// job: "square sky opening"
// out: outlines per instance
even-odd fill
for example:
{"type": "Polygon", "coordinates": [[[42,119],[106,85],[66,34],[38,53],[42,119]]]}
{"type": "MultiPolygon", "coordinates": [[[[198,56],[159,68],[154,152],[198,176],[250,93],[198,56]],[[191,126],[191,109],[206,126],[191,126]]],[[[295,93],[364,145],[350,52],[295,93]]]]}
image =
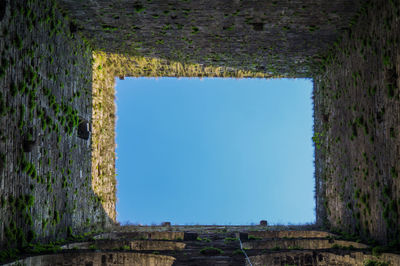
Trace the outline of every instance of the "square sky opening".
{"type": "Polygon", "coordinates": [[[164,78],[125,78],[125,80],[116,79],[116,101],[117,109],[116,142],[117,200],[117,220],[123,224],[127,223],[149,225],[167,221],[179,225],[203,224],[234,225],[256,224],[261,220],[267,220],[269,224],[296,224],[311,223],[315,221],[314,174],[312,135],[313,120],[312,113],[312,79],[304,79],[164,78]]]}

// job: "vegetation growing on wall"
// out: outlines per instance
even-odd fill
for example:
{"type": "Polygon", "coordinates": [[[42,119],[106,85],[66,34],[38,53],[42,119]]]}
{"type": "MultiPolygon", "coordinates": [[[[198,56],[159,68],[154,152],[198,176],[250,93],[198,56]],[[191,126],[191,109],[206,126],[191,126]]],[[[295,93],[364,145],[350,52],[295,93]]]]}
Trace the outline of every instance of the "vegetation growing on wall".
{"type": "Polygon", "coordinates": [[[101,80],[106,75],[117,77],[122,77],[126,76],[133,77],[200,77],[251,78],[276,78],[283,77],[280,75],[274,76],[264,72],[248,71],[226,67],[219,67],[207,66],[200,64],[191,64],[174,61],[170,61],[163,59],[136,56],[122,55],[124,54],[107,53],[98,51],[94,53],[95,62],[93,68],[94,73],[102,74],[101,80]]]}
{"type": "Polygon", "coordinates": [[[400,201],[398,172],[400,168],[399,163],[399,109],[400,39],[399,34],[400,4],[398,0],[390,1],[368,1],[351,23],[353,27],[334,46],[321,65],[320,74],[315,80],[314,96],[315,102],[315,125],[316,167],[317,189],[317,216],[320,222],[331,229],[378,240],[395,246],[399,245],[399,207],[400,201]]]}
{"type": "Polygon", "coordinates": [[[328,47],[340,34],[347,25],[348,19],[359,8],[359,0],[341,0],[312,2],[304,1],[303,5],[298,2],[286,0],[278,1],[234,1],[229,4],[223,1],[204,0],[198,1],[180,1],[168,2],[161,0],[141,0],[130,2],[111,1],[104,3],[61,0],[62,6],[74,14],[78,28],[88,37],[96,50],[141,57],[160,58],[173,62],[240,69],[245,71],[262,72],[273,76],[300,77],[310,77],[312,73],[310,66],[311,58],[317,56],[328,47]]]}
{"type": "Polygon", "coordinates": [[[218,6],[218,1],[181,1],[176,6],[164,1],[138,1],[122,8],[117,1],[110,1],[109,6],[92,7],[94,2],[60,0],[78,20],[72,20],[60,12],[54,0],[7,1],[4,16],[0,18],[0,180],[0,246],[4,247],[2,256],[10,257],[42,240],[66,238],[85,231],[103,228],[116,218],[115,140],[114,78],[127,76],[216,77],[314,77],[315,132],[313,138],[316,149],[316,188],[317,216],[319,224],[348,235],[369,237],[398,246],[400,237],[399,222],[399,122],[399,36],[400,0],[368,1],[366,5],[350,23],[352,27],[324,58],[319,56],[347,26],[348,19],[360,1],[336,0],[334,5],[324,4],[317,8],[288,1],[237,1],[231,5],[218,6]],[[77,138],[77,128],[82,119],[92,122],[92,139],[86,140],[77,138]],[[78,33],[83,33],[99,51],[93,54],[87,42],[78,33]]]}
{"type": "Polygon", "coordinates": [[[72,31],[67,16],[59,11],[55,1],[28,0],[30,1],[5,1],[5,15],[0,22],[0,87],[0,247],[2,251],[0,258],[12,256],[22,250],[26,250],[39,241],[66,238],[73,233],[92,230],[102,224],[105,216],[99,204],[97,195],[92,192],[90,175],[91,169],[90,152],[88,141],[77,138],[77,128],[81,118],[90,119],[91,111],[91,50],[83,40],[72,31]]]}

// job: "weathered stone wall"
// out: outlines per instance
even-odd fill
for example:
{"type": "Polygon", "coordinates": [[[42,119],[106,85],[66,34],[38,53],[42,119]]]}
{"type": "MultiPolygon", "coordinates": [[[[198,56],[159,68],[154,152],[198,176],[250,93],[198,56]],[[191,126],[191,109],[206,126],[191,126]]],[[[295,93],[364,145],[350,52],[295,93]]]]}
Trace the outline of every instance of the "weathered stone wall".
{"type": "Polygon", "coordinates": [[[54,0],[6,0],[1,3],[0,18],[0,160],[0,248],[22,247],[41,239],[58,239],[103,227],[110,221],[99,203],[99,197],[92,191],[91,166],[91,139],[85,140],[77,137],[77,127],[81,118],[91,121],[92,107],[92,52],[81,38],[74,33],[75,28],[59,10],[54,0]]]}
{"type": "Polygon", "coordinates": [[[110,252],[106,252],[68,253],[52,255],[45,255],[32,257],[8,264],[5,266],[14,266],[18,265],[35,266],[72,265],[83,266],[92,265],[112,265],[119,266],[130,265],[153,266],[169,266],[173,265],[175,259],[171,256],[158,255],[152,254],[131,253],[125,252],[110,252]]]}
{"type": "Polygon", "coordinates": [[[243,244],[243,247],[247,249],[256,249],[260,250],[265,249],[272,249],[276,247],[283,249],[293,249],[294,246],[297,249],[306,249],[310,250],[311,249],[315,250],[322,249],[330,249],[336,246],[346,247],[350,247],[350,245],[352,249],[365,249],[369,247],[364,244],[359,243],[350,241],[345,241],[329,239],[275,239],[271,240],[261,241],[247,242],[243,244]]]}
{"type": "Polygon", "coordinates": [[[217,0],[203,0],[199,1],[189,0],[173,0],[169,1],[159,0],[109,0],[94,1],[60,0],[62,5],[76,21],[78,27],[92,42],[96,49],[104,50],[108,52],[160,58],[186,63],[198,63],[207,65],[232,67],[238,69],[265,72],[272,76],[285,76],[310,77],[312,73],[309,63],[330,45],[348,25],[350,19],[360,6],[360,0],[282,0],[278,1],[262,0],[217,0]]]}
{"type": "Polygon", "coordinates": [[[115,162],[116,158],[115,151],[115,117],[116,113],[115,106],[115,76],[110,70],[104,62],[105,58],[97,54],[93,54],[93,109],[92,118],[93,122],[92,129],[92,170],[91,174],[92,178],[92,187],[98,196],[105,211],[112,220],[116,221],[116,183],[115,162]]]}
{"type": "Polygon", "coordinates": [[[114,77],[119,76],[219,76],[242,77],[314,77],[314,92],[316,161],[316,208],[318,224],[382,241],[399,239],[399,156],[398,138],[400,130],[398,118],[399,100],[399,0],[371,1],[367,8],[360,11],[358,20],[351,20],[362,0],[301,1],[160,1],[92,1],[62,0],[58,1],[72,18],[72,22],[58,11],[55,0],[6,0],[4,8],[0,4],[0,49],[1,53],[0,82],[0,189],[0,242],[23,245],[35,239],[53,239],[105,226],[115,219],[115,135],[114,77]],[[93,139],[88,141],[77,138],[78,116],[93,122],[93,139]],[[350,21],[353,26],[326,58],[320,56],[344,32],[350,21]],[[84,34],[95,47],[109,53],[96,52],[93,65],[91,50],[76,32],[84,34]]]}
{"type": "MultiPolygon", "coordinates": [[[[293,251],[289,252],[279,252],[255,256],[251,256],[250,258],[252,265],[257,266],[269,265],[273,266],[286,265],[297,265],[324,266],[333,265],[354,266],[377,265],[399,265],[400,259],[397,255],[391,254],[383,254],[377,258],[377,257],[360,252],[348,252],[344,253],[340,251],[333,252],[319,251],[293,251]]],[[[245,266],[250,266],[247,262],[245,266]]]]}
{"type": "Polygon", "coordinates": [[[94,80],[96,89],[94,119],[100,123],[94,124],[93,189],[101,191],[100,199],[111,217],[115,217],[114,127],[113,78],[117,76],[190,76],[197,72],[202,76],[214,75],[209,66],[223,67],[216,76],[241,72],[240,76],[259,76],[314,77],[314,99],[315,119],[316,203],[317,224],[351,233],[384,241],[398,238],[398,193],[396,177],[398,173],[398,112],[398,35],[399,5],[398,0],[382,1],[237,1],[230,2],[220,1],[107,1],[85,2],[70,0],[59,1],[75,20],[73,26],[87,36],[96,48],[110,52],[94,68],[94,80]],[[328,57],[321,57],[338,37],[346,33],[328,57]],[[354,20],[353,15],[360,9],[360,2],[367,4],[354,20]],[[187,66],[198,64],[193,72],[187,66]],[[352,29],[346,32],[350,22],[352,29]]]}
{"type": "Polygon", "coordinates": [[[315,78],[314,91],[315,125],[314,139],[316,148],[316,177],[317,217],[319,223],[350,234],[360,235],[365,238],[371,237],[384,243],[399,244],[400,231],[399,226],[400,191],[399,166],[400,156],[399,150],[400,128],[399,112],[400,108],[400,79],[400,0],[370,1],[360,13],[352,28],[335,46],[321,66],[322,74],[315,78]]]}
{"type": "MultiPolygon", "coordinates": [[[[178,266],[199,265],[226,265],[235,266],[252,265],[305,265],[309,266],[316,265],[381,265],[400,265],[400,254],[372,252],[368,246],[360,243],[335,239],[337,236],[325,232],[313,231],[290,231],[290,235],[285,231],[275,231],[278,227],[256,226],[156,226],[123,226],[116,228],[118,232],[105,233],[94,236],[95,240],[84,242],[69,243],[60,247],[60,254],[44,254],[28,257],[6,265],[89,265],[174,265],[178,266]],[[250,237],[255,233],[261,237],[250,237]],[[275,238],[270,238],[272,231],[275,238]],[[321,238],[313,238],[317,235],[321,238]]],[[[290,230],[296,230],[293,226],[290,230]]],[[[282,227],[280,229],[290,229],[282,227]]]]}

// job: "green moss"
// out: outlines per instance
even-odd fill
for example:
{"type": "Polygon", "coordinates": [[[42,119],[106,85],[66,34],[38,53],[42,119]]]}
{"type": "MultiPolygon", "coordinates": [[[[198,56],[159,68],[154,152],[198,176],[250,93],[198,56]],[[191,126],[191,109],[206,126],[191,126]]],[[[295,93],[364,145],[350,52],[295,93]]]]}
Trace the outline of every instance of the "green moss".
{"type": "Polygon", "coordinates": [[[23,170],[22,168],[23,172],[24,172],[28,174],[32,179],[36,179],[37,177],[37,173],[35,165],[32,163],[28,162],[24,160],[22,164],[23,170]]]}
{"type": "Polygon", "coordinates": [[[52,243],[46,244],[42,244],[36,243],[38,244],[30,244],[26,250],[26,252],[31,253],[37,254],[40,253],[50,253],[48,252],[55,253],[61,250],[60,246],[58,245],[62,243],[63,242],[59,242],[59,244],[52,243]]]}
{"type": "Polygon", "coordinates": [[[5,99],[3,98],[3,94],[0,90],[0,117],[3,116],[5,116],[7,113],[7,109],[5,99]]]}
{"type": "Polygon", "coordinates": [[[387,94],[388,98],[392,99],[393,98],[395,94],[396,86],[393,84],[387,84],[387,94]]]}
{"type": "Polygon", "coordinates": [[[6,158],[6,154],[0,152],[0,173],[6,166],[7,162],[6,158]]]}
{"type": "Polygon", "coordinates": [[[197,240],[198,241],[207,242],[211,242],[211,239],[207,238],[203,238],[197,237],[196,241],[197,240]]]}
{"type": "Polygon", "coordinates": [[[74,236],[72,229],[71,225],[70,227],[69,225],[66,229],[68,239],[69,238],[73,238],[74,236]]]}
{"type": "Polygon", "coordinates": [[[199,32],[199,28],[195,26],[192,26],[192,30],[191,33],[193,34],[197,34],[199,32]]]}
{"type": "Polygon", "coordinates": [[[310,25],[308,29],[310,32],[313,32],[319,29],[319,27],[314,25],[310,25]]]}
{"type": "Polygon", "coordinates": [[[134,10],[136,13],[140,13],[146,10],[144,6],[140,4],[136,4],[135,6],[134,4],[134,10]]]}
{"type": "Polygon", "coordinates": [[[391,62],[391,58],[390,55],[384,54],[386,55],[383,55],[382,59],[383,65],[387,67],[390,66],[391,62]]]}
{"type": "Polygon", "coordinates": [[[22,229],[20,228],[18,228],[16,234],[16,238],[17,244],[19,247],[23,247],[27,245],[28,242],[22,229]]]}
{"type": "Polygon", "coordinates": [[[375,256],[380,256],[383,252],[387,251],[387,248],[382,246],[376,246],[372,248],[372,255],[375,256]]]}
{"type": "Polygon", "coordinates": [[[263,238],[252,236],[254,235],[249,235],[248,238],[248,240],[260,240],[263,238]]]}
{"type": "Polygon", "coordinates": [[[233,253],[233,255],[244,255],[243,251],[240,249],[236,249],[233,253]]]}
{"type": "Polygon", "coordinates": [[[25,117],[26,110],[25,105],[22,104],[20,107],[20,118],[18,127],[21,131],[22,130],[24,125],[25,125],[24,117],[25,117]]]}
{"type": "Polygon", "coordinates": [[[34,205],[35,199],[33,195],[26,195],[25,198],[25,203],[27,207],[32,207],[34,205]]]}
{"type": "Polygon", "coordinates": [[[93,244],[89,246],[89,249],[94,250],[98,250],[99,249],[97,245],[93,244]]]}
{"type": "Polygon", "coordinates": [[[118,28],[114,26],[110,25],[102,25],[103,30],[107,31],[111,31],[112,32],[117,30],[118,28]]]}
{"type": "Polygon", "coordinates": [[[228,237],[224,239],[224,242],[227,243],[238,241],[238,238],[234,238],[228,237]]]}
{"type": "Polygon", "coordinates": [[[7,202],[3,194],[2,196],[1,194],[0,199],[0,206],[1,208],[5,207],[7,202]]]}
{"type": "Polygon", "coordinates": [[[19,250],[15,248],[6,248],[1,250],[0,251],[0,262],[4,261],[8,259],[13,259],[17,258],[18,253],[19,255],[19,250]]]}
{"type": "Polygon", "coordinates": [[[16,35],[13,41],[13,43],[14,47],[18,49],[18,50],[22,50],[23,46],[23,39],[18,35],[16,35]]]}
{"type": "Polygon", "coordinates": [[[398,176],[398,174],[396,169],[393,165],[393,167],[391,167],[390,172],[392,178],[397,178],[398,176]]]}
{"type": "Polygon", "coordinates": [[[360,198],[361,190],[360,189],[356,189],[354,193],[354,197],[355,199],[359,199],[360,198]]]}
{"type": "Polygon", "coordinates": [[[4,66],[0,66],[0,79],[3,79],[5,77],[6,73],[6,68],[4,66]]]}
{"type": "Polygon", "coordinates": [[[381,262],[374,260],[368,259],[368,260],[364,262],[364,266],[388,266],[391,265],[387,262],[381,262]]]}
{"type": "Polygon", "coordinates": [[[53,219],[53,223],[56,224],[60,223],[60,215],[58,211],[56,210],[55,209],[53,219]]]}
{"type": "Polygon", "coordinates": [[[383,194],[385,197],[390,198],[390,190],[389,186],[385,186],[383,190],[383,194]]]}
{"type": "Polygon", "coordinates": [[[219,249],[220,248],[210,247],[205,247],[200,250],[200,253],[206,255],[211,255],[222,254],[224,253],[223,250],[219,249]]]}
{"type": "Polygon", "coordinates": [[[42,229],[45,230],[47,226],[49,221],[47,220],[49,219],[43,219],[42,222],[42,229]]]}
{"type": "Polygon", "coordinates": [[[14,208],[15,204],[15,200],[16,201],[14,197],[12,196],[14,195],[9,195],[8,200],[8,202],[9,206],[13,206],[14,208]]]}

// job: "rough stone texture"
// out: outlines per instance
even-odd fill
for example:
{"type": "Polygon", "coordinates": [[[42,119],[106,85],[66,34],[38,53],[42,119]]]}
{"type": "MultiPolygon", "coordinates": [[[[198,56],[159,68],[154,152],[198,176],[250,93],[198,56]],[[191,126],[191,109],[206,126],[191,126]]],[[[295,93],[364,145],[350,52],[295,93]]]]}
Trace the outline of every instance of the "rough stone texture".
{"type": "MultiPolygon", "coordinates": [[[[92,242],[84,242],[68,244],[60,248],[63,249],[77,249],[77,248],[82,250],[87,249],[91,249],[91,246],[94,245],[100,249],[120,249],[121,247],[125,247],[125,249],[142,251],[145,250],[181,250],[185,248],[185,244],[183,243],[168,241],[159,241],[137,240],[123,240],[119,239],[117,240],[100,240],[92,242]]],[[[169,240],[168,238],[163,240],[169,240]]]]}
{"type": "Polygon", "coordinates": [[[173,61],[219,66],[226,66],[245,70],[260,71],[276,76],[311,76],[309,64],[311,58],[315,57],[328,48],[348,25],[351,18],[358,9],[362,1],[354,0],[283,0],[279,1],[261,0],[244,1],[240,0],[203,0],[199,1],[189,0],[175,0],[171,1],[155,0],[150,1],[142,0],[104,0],[94,1],[60,0],[61,4],[75,20],[78,29],[91,40],[96,49],[125,54],[167,59],[173,61]]]}
{"type": "Polygon", "coordinates": [[[288,230],[286,231],[259,231],[249,232],[248,235],[251,236],[268,239],[269,238],[297,238],[301,237],[314,238],[324,238],[336,236],[333,234],[328,232],[318,231],[306,231],[292,230],[288,230]]]}
{"type": "MultiPolygon", "coordinates": [[[[398,255],[390,254],[382,254],[379,258],[359,252],[350,252],[346,253],[340,252],[307,251],[292,251],[288,252],[277,252],[263,255],[253,256],[249,256],[253,266],[264,265],[274,266],[289,265],[301,265],[314,266],[318,265],[325,266],[331,265],[352,266],[365,266],[368,262],[373,263],[369,265],[382,265],[380,263],[393,263],[389,265],[399,265],[400,261],[400,257],[398,255]]],[[[386,266],[390,264],[382,264],[386,266]]],[[[249,266],[248,262],[246,265],[249,266]]]]}
{"type": "Polygon", "coordinates": [[[295,247],[301,249],[312,249],[316,250],[321,249],[329,249],[338,246],[347,247],[351,247],[355,249],[365,249],[369,247],[365,244],[349,241],[336,240],[324,239],[274,239],[273,241],[269,240],[262,240],[244,243],[243,246],[244,248],[253,249],[271,249],[277,246],[284,249],[289,249],[295,247]]]}
{"type": "Polygon", "coordinates": [[[400,122],[399,118],[400,102],[399,91],[400,83],[400,0],[391,1],[372,1],[362,10],[351,31],[344,35],[342,39],[329,54],[321,69],[321,75],[315,78],[314,90],[315,126],[314,140],[316,144],[316,191],[318,223],[332,229],[351,234],[360,235],[364,238],[373,238],[387,244],[399,245],[400,229],[399,211],[400,203],[399,154],[400,122]]]}
{"type": "MultiPolygon", "coordinates": [[[[37,238],[47,240],[108,226],[115,218],[115,135],[114,76],[145,76],[314,77],[314,90],[316,165],[316,202],[317,224],[338,231],[376,239],[384,243],[399,244],[399,149],[399,34],[400,0],[365,1],[368,6],[360,11],[356,20],[352,18],[364,1],[352,0],[217,1],[105,0],[92,1],[58,0],[75,22],[71,22],[60,14],[53,0],[6,1],[0,3],[0,46],[1,56],[0,79],[0,134],[0,203],[0,243],[23,246],[37,238]],[[77,138],[76,131],[79,116],[93,123],[92,143],[77,138]],[[76,31],[86,36],[95,49],[104,50],[108,53],[96,51],[92,65],[90,50],[76,31]],[[330,53],[326,51],[341,34],[346,33],[330,53]],[[353,28],[346,32],[349,21],[353,28]]],[[[192,255],[207,244],[193,241],[194,232],[180,232],[192,255]]],[[[199,261],[205,266],[211,260],[201,256],[186,257],[181,253],[178,259],[185,265],[199,261]]],[[[222,263],[243,262],[243,258],[233,257],[233,244],[228,249],[231,254],[212,258],[222,263]]],[[[216,237],[214,228],[201,232],[206,238],[208,233],[217,247],[224,247],[222,235],[216,237]]],[[[173,235],[164,238],[178,240],[177,233],[158,228],[160,232],[173,235]]],[[[340,254],[327,255],[328,261],[343,259],[340,254]]],[[[149,240],[157,239],[158,231],[146,233],[149,240]]]]}
{"type": "Polygon", "coordinates": [[[121,266],[125,265],[150,266],[168,266],[173,265],[174,258],[170,256],[166,256],[150,254],[131,253],[123,252],[91,252],[89,253],[68,253],[53,255],[48,255],[29,257],[29,258],[5,265],[14,266],[19,265],[34,266],[73,265],[79,266],[110,265],[117,265],[121,266]]]}
{"type": "MultiPolygon", "coordinates": [[[[59,254],[31,257],[18,261],[27,265],[138,265],[175,265],[228,266],[250,265],[243,252],[247,254],[252,265],[305,265],[309,266],[318,265],[380,265],[376,262],[391,263],[382,265],[400,265],[400,255],[396,254],[384,253],[378,257],[371,255],[367,249],[360,249],[356,251],[345,246],[351,242],[335,239],[331,237],[324,239],[307,238],[310,234],[304,230],[298,231],[292,239],[282,238],[258,240],[242,239],[244,249],[241,250],[238,235],[247,235],[255,231],[261,234],[276,230],[274,227],[270,227],[260,226],[171,226],[168,230],[174,231],[160,231],[162,227],[130,227],[118,227],[118,232],[114,231],[107,235],[103,234],[96,236],[97,240],[80,243],[69,243],[68,249],[59,254]],[[150,235],[156,232],[169,233],[170,238],[174,238],[174,233],[195,234],[196,238],[189,240],[140,240],[141,248],[128,244],[137,242],[135,232],[144,233],[150,235]],[[317,244],[321,241],[330,241],[343,244],[323,249],[317,244]],[[300,241],[305,243],[304,247],[296,246],[286,246],[281,244],[290,241],[300,241]],[[111,235],[116,239],[110,240],[111,235]],[[124,239],[118,239],[121,235],[124,239]]],[[[325,232],[312,231],[311,235],[319,233],[322,237],[325,232]]],[[[284,234],[284,231],[276,231],[277,235],[284,234]]]]}
{"type": "MultiPolygon", "coordinates": [[[[128,54],[123,56],[110,53],[105,54],[102,62],[93,69],[102,66],[109,75],[105,80],[108,96],[99,102],[109,102],[110,110],[116,109],[112,105],[112,76],[196,76],[196,72],[201,76],[256,76],[263,72],[265,76],[310,76],[314,78],[315,133],[313,138],[316,146],[316,204],[317,224],[333,230],[361,236],[365,239],[371,237],[384,243],[399,239],[398,188],[399,154],[397,144],[398,130],[399,44],[399,1],[365,1],[365,6],[353,17],[360,4],[356,1],[313,1],[272,1],[236,1],[230,5],[222,1],[183,1],[167,3],[158,1],[112,2],[81,3],[71,0],[62,0],[62,4],[75,19],[79,29],[90,38],[97,49],[128,54]],[[222,73],[213,69],[205,69],[211,65],[222,66],[222,73]],[[191,66],[197,63],[194,71],[189,71],[191,66]],[[342,40],[333,43],[343,33],[342,40]],[[345,29],[349,24],[353,27],[349,31],[345,29]],[[334,44],[333,51],[326,49],[334,44]],[[249,72],[238,74],[237,70],[249,72]]],[[[107,176],[107,181],[100,184],[111,191],[104,199],[110,214],[115,203],[112,188],[108,187],[112,182],[114,155],[114,125],[112,121],[103,131],[94,130],[94,135],[106,132],[98,147],[103,151],[93,158],[101,162],[92,163],[107,171],[93,171],[94,176],[107,176]]],[[[100,117],[113,116],[103,111],[100,117]]]]}
{"type": "Polygon", "coordinates": [[[115,91],[115,75],[109,73],[109,69],[101,64],[102,58],[93,54],[93,85],[92,89],[93,93],[92,134],[92,173],[92,187],[97,193],[104,209],[109,217],[116,222],[116,183],[115,162],[116,158],[115,153],[115,91]]]}
{"type": "MultiPolygon", "coordinates": [[[[1,3],[5,15],[0,22],[0,50],[1,54],[0,77],[0,247],[2,252],[5,244],[8,248],[25,246],[30,242],[37,240],[52,240],[104,227],[109,219],[98,202],[98,197],[91,188],[91,150],[90,141],[78,138],[76,130],[80,117],[91,121],[92,104],[91,79],[91,52],[80,37],[71,33],[69,23],[56,7],[54,1],[47,0],[39,1],[8,0],[1,3]]],[[[5,254],[1,253],[0,258],[5,254]]]]}

